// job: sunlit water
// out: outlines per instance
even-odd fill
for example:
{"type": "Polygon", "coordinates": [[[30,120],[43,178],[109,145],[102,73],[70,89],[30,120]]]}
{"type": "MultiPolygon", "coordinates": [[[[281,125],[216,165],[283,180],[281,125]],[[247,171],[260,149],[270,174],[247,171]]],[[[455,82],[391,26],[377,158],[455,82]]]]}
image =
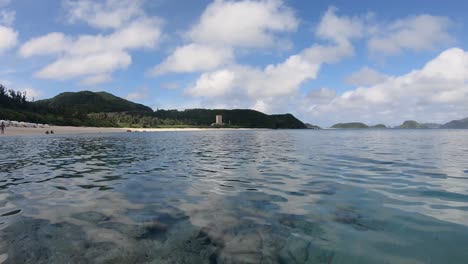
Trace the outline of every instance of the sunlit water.
{"type": "Polygon", "coordinates": [[[458,130],[354,130],[348,131],[267,130],[253,131],[174,132],[22,137],[0,137],[0,263],[468,263],[468,131],[458,130]]]}

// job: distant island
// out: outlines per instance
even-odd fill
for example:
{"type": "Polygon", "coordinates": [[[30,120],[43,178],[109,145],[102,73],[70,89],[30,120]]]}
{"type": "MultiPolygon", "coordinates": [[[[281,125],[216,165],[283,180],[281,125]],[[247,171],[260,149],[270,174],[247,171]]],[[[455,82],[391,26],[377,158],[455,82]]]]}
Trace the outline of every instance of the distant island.
{"type": "Polygon", "coordinates": [[[383,129],[387,128],[385,125],[381,124],[374,125],[370,126],[363,123],[357,122],[353,122],[349,123],[340,123],[336,124],[331,127],[333,129],[365,129],[369,128],[378,129],[383,129]]]}
{"type": "Polygon", "coordinates": [[[336,129],[364,129],[369,128],[369,126],[363,123],[357,122],[353,122],[349,123],[339,123],[332,126],[331,128],[336,129]]]}
{"type": "Polygon", "coordinates": [[[463,118],[465,119],[451,121],[441,126],[440,128],[449,129],[468,129],[468,118],[463,118]]]}
{"type": "Polygon", "coordinates": [[[106,92],[96,92],[86,91],[62,93],[52,98],[33,102],[27,101],[25,93],[9,90],[0,85],[0,119],[66,126],[120,127],[137,128],[159,128],[212,127],[217,115],[221,115],[225,123],[216,125],[216,127],[246,128],[301,129],[307,128],[305,124],[291,114],[269,115],[251,109],[236,109],[232,110],[218,109],[189,109],[181,111],[175,110],[158,110],[154,111],[149,107],[129,101],[106,92]]]}
{"type": "MultiPolygon", "coordinates": [[[[451,121],[445,124],[427,123],[420,123],[414,120],[410,120],[404,121],[401,125],[393,127],[395,129],[468,129],[468,118],[463,119],[451,121]]],[[[339,123],[332,126],[329,128],[336,129],[387,129],[392,128],[384,125],[384,124],[371,125],[371,126],[358,122],[353,122],[349,123],[339,123]]]]}

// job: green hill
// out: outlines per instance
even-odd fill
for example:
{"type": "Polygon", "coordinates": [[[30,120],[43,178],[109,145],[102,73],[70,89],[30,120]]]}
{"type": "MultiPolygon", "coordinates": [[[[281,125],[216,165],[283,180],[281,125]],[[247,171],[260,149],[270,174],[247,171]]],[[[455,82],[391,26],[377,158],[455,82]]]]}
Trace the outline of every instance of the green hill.
{"type": "Polygon", "coordinates": [[[154,112],[151,108],[124,99],[105,92],[93,92],[87,91],[62,93],[52,98],[35,102],[26,101],[25,94],[7,90],[2,86],[0,90],[0,119],[59,125],[115,127],[208,127],[215,122],[215,115],[222,115],[224,122],[223,127],[266,128],[306,128],[305,124],[290,114],[276,115],[268,115],[254,110],[244,109],[225,110],[221,109],[191,109],[182,111],[174,110],[158,110],[154,112]]]}
{"type": "Polygon", "coordinates": [[[441,128],[448,129],[468,129],[468,118],[464,118],[466,119],[456,120],[454,120],[447,123],[441,126],[441,128]]]}
{"type": "Polygon", "coordinates": [[[387,127],[383,124],[378,124],[376,125],[370,126],[370,128],[379,129],[386,129],[387,127]]]}
{"type": "Polygon", "coordinates": [[[198,126],[210,126],[214,121],[216,115],[222,115],[224,123],[229,126],[256,128],[306,128],[305,124],[290,114],[276,115],[267,115],[258,111],[247,109],[235,109],[231,110],[219,109],[188,109],[183,111],[173,110],[161,110],[155,111],[154,116],[161,119],[169,119],[183,121],[183,123],[198,126]]]}
{"type": "Polygon", "coordinates": [[[396,128],[407,129],[424,129],[429,128],[423,124],[421,124],[413,120],[406,120],[408,121],[404,121],[404,123],[396,128]]]}
{"type": "Polygon", "coordinates": [[[62,93],[50,99],[42,100],[35,102],[36,105],[40,107],[45,107],[51,109],[63,109],[69,111],[74,111],[82,113],[116,112],[126,112],[137,111],[152,112],[152,109],[146,106],[129,101],[106,92],[101,92],[81,91],[79,92],[68,92],[62,93]]]}
{"type": "Polygon", "coordinates": [[[350,123],[339,123],[332,126],[331,128],[338,129],[365,129],[370,127],[365,124],[357,122],[352,122],[350,123]]]}

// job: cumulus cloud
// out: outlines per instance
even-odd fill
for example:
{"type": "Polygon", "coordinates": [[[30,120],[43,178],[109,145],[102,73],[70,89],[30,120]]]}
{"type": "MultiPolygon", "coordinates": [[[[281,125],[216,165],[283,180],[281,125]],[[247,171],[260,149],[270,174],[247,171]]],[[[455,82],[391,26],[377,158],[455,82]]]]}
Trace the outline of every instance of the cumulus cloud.
{"type": "Polygon", "coordinates": [[[351,39],[363,36],[364,30],[364,26],[362,18],[356,17],[350,17],[342,16],[340,17],[336,15],[337,10],[338,9],[332,6],[327,10],[322,19],[316,31],[317,36],[321,37],[323,39],[328,39],[334,41],[338,43],[343,42],[347,42],[351,39]]]}
{"type": "Polygon", "coordinates": [[[453,43],[454,39],[449,32],[449,28],[452,23],[450,19],[445,17],[426,15],[420,15],[398,20],[392,23],[378,27],[375,33],[370,38],[368,42],[368,47],[371,53],[377,54],[392,55],[398,54],[405,50],[421,51],[430,50],[441,45],[453,43]]]}
{"type": "Polygon", "coordinates": [[[66,56],[59,59],[53,63],[47,66],[35,74],[36,77],[47,79],[52,79],[65,80],[84,75],[93,75],[101,73],[107,73],[117,69],[126,69],[131,63],[131,58],[128,53],[121,51],[110,51],[106,52],[102,52],[89,54],[81,56],[66,56]]]}
{"type": "Polygon", "coordinates": [[[116,29],[122,27],[125,23],[130,21],[135,18],[143,15],[142,4],[142,0],[109,0],[103,1],[81,0],[68,0],[63,3],[68,13],[67,18],[70,23],[84,22],[94,27],[103,29],[112,28],[116,29]]]}
{"type": "Polygon", "coordinates": [[[202,74],[193,86],[187,89],[187,93],[192,96],[209,97],[228,97],[233,93],[252,98],[279,96],[288,94],[297,90],[300,84],[309,79],[315,79],[320,65],[309,62],[299,55],[293,55],[283,62],[278,64],[271,64],[262,69],[238,65],[202,74]]]}
{"type": "Polygon", "coordinates": [[[199,20],[185,35],[190,43],[176,49],[166,60],[151,71],[154,75],[172,72],[196,72],[212,70],[233,61],[235,48],[249,48],[272,47],[276,41],[282,43],[286,42],[277,36],[278,33],[296,31],[299,22],[293,11],[284,4],[282,0],[264,0],[254,1],[250,0],[238,1],[232,1],[216,0],[205,9],[199,20]]]}
{"type": "Polygon", "coordinates": [[[233,53],[232,49],[223,47],[217,47],[206,45],[194,43],[179,47],[163,62],[152,70],[152,74],[158,75],[170,72],[193,72],[209,70],[220,66],[231,61],[233,58],[233,53]]]}
{"type": "Polygon", "coordinates": [[[193,86],[187,89],[188,95],[203,97],[214,97],[217,101],[221,98],[229,100],[236,96],[241,101],[249,102],[257,109],[266,109],[266,105],[278,101],[278,97],[286,98],[298,92],[301,85],[307,81],[315,79],[322,64],[336,62],[346,57],[355,54],[350,39],[361,37],[362,33],[362,25],[354,18],[336,15],[336,9],[331,7],[324,15],[316,30],[317,37],[323,39],[328,44],[316,44],[296,54],[290,56],[282,62],[261,68],[239,65],[233,65],[210,72],[202,74],[193,86]],[[344,36],[335,32],[345,32],[344,36]]]}
{"type": "Polygon", "coordinates": [[[142,48],[151,48],[155,46],[161,35],[159,20],[146,18],[135,21],[109,35],[82,35],[77,37],[67,36],[62,33],[54,32],[40,37],[34,38],[23,44],[19,51],[21,56],[26,57],[41,55],[58,54],[64,53],[72,55],[84,55],[92,53],[108,51],[114,50],[118,51],[142,48]]]}
{"type": "Polygon", "coordinates": [[[298,21],[292,10],[285,6],[283,2],[279,0],[267,0],[253,1],[249,0],[239,1],[230,1],[216,0],[206,8],[199,21],[188,33],[189,38],[196,42],[232,46],[238,46],[255,47],[273,44],[274,36],[273,32],[295,31],[298,25],[298,21]]]}
{"type": "Polygon", "coordinates": [[[0,24],[0,54],[7,50],[12,48],[16,46],[18,41],[18,32],[17,32],[13,29],[9,27],[1,26],[0,24]]]}
{"type": "Polygon", "coordinates": [[[368,86],[372,85],[386,81],[386,80],[390,77],[386,75],[379,72],[368,67],[364,67],[359,70],[353,73],[349,76],[345,80],[347,84],[355,86],[368,86]]]}
{"type": "Polygon", "coordinates": [[[327,124],[346,121],[360,121],[370,123],[378,123],[397,124],[406,119],[417,119],[423,122],[445,122],[450,120],[464,117],[468,115],[468,107],[466,103],[468,99],[468,52],[458,48],[453,48],[445,51],[429,62],[422,68],[401,76],[389,77],[379,83],[360,87],[337,96],[328,102],[312,102],[306,99],[304,107],[310,119],[327,124]]]}
{"type": "Polygon", "coordinates": [[[59,32],[53,32],[43,36],[32,39],[22,45],[19,50],[19,54],[23,57],[30,57],[36,55],[40,55],[55,54],[64,52],[73,44],[72,39],[59,32]]]}
{"type": "Polygon", "coordinates": [[[234,84],[236,77],[236,73],[231,70],[224,69],[218,71],[207,73],[202,74],[198,80],[196,81],[195,85],[187,90],[187,93],[194,96],[202,96],[213,97],[220,96],[224,95],[231,90],[234,84]]]}
{"type": "Polygon", "coordinates": [[[85,21],[91,25],[100,28],[115,28],[111,34],[82,35],[76,36],[55,32],[34,38],[23,44],[18,53],[23,57],[27,57],[43,55],[52,55],[57,57],[56,61],[36,72],[35,76],[44,79],[65,80],[79,77],[83,77],[80,83],[86,85],[93,85],[111,80],[110,74],[115,70],[127,68],[132,62],[130,51],[138,49],[149,49],[155,47],[162,35],[161,20],[155,17],[149,17],[144,14],[138,1],[119,1],[109,0],[104,2],[84,1],[68,1],[66,5],[70,10],[73,21],[85,21]],[[119,14],[127,9],[133,10],[135,8],[142,12],[131,11],[131,15],[122,16],[119,20],[113,20],[115,14],[119,14]],[[103,21],[94,19],[104,19],[103,21]]]}
{"type": "Polygon", "coordinates": [[[336,8],[330,7],[322,17],[315,31],[316,37],[324,43],[316,43],[278,63],[260,67],[232,64],[203,73],[194,84],[185,90],[188,95],[219,103],[238,104],[269,112],[285,111],[289,109],[297,113],[302,113],[306,120],[316,120],[323,123],[334,121],[346,121],[387,122],[391,123],[406,117],[423,116],[429,121],[448,120],[447,113],[461,113],[465,108],[459,103],[461,98],[466,99],[466,85],[455,82],[455,76],[464,75],[459,71],[466,71],[466,67],[456,63],[455,57],[462,57],[459,49],[449,50],[422,69],[400,77],[388,76],[370,68],[365,67],[350,75],[345,82],[358,88],[339,95],[333,89],[322,88],[301,96],[300,88],[309,81],[316,79],[322,65],[335,63],[354,55],[353,39],[369,38],[369,48],[373,48],[372,52],[378,50],[385,54],[391,54],[395,51],[429,49],[452,40],[451,36],[447,32],[447,27],[451,22],[446,18],[423,15],[395,21],[389,24],[374,26],[369,16],[352,17],[339,15],[336,8]],[[387,42],[389,48],[370,43],[377,43],[379,39],[387,42]],[[429,70],[431,64],[440,65],[429,70]],[[430,78],[426,76],[430,71],[434,71],[430,78]],[[425,23],[427,28],[419,30],[425,23]],[[437,36],[432,36],[435,31],[437,36]]]}

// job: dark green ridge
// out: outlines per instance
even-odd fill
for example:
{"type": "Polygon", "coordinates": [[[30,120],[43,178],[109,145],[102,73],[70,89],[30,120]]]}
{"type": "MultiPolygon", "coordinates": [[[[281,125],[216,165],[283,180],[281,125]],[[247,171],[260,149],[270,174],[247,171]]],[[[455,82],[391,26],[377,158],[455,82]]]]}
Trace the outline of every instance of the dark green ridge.
{"type": "Polygon", "coordinates": [[[447,123],[441,126],[441,128],[448,129],[468,129],[468,118],[463,118],[465,119],[458,120],[454,120],[447,123]]]}
{"type": "Polygon", "coordinates": [[[356,122],[353,122],[349,123],[339,123],[332,126],[331,128],[338,129],[365,129],[370,127],[366,125],[367,124],[356,122]]]}
{"type": "Polygon", "coordinates": [[[247,109],[235,109],[231,110],[221,109],[190,109],[182,111],[174,110],[160,110],[154,111],[149,107],[129,101],[106,92],[95,92],[87,91],[62,93],[52,98],[33,102],[26,101],[25,94],[13,91],[8,91],[1,85],[0,92],[0,119],[21,121],[37,123],[45,123],[55,125],[112,127],[140,127],[144,128],[171,127],[209,127],[214,123],[216,115],[222,115],[224,124],[217,127],[252,128],[306,128],[306,125],[291,114],[268,115],[258,111],[247,109]]]}

